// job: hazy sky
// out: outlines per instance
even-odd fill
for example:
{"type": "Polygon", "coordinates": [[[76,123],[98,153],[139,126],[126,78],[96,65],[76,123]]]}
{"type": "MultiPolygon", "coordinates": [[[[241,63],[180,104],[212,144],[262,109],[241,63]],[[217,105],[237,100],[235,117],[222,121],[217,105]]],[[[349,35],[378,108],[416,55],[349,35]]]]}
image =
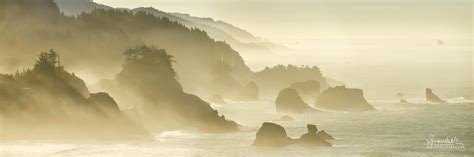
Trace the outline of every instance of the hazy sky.
{"type": "Polygon", "coordinates": [[[459,90],[466,87],[474,88],[473,55],[473,0],[94,0],[97,2],[116,7],[130,8],[151,6],[164,11],[171,12],[189,13],[194,16],[209,17],[228,22],[274,42],[284,44],[295,49],[288,53],[278,53],[268,56],[252,55],[241,53],[250,67],[255,70],[261,69],[265,66],[277,64],[299,64],[316,65],[322,68],[324,74],[346,82],[353,86],[365,89],[369,96],[380,94],[380,88],[387,89],[390,97],[390,92],[401,91],[411,95],[422,96],[424,88],[429,87],[446,89],[441,91],[456,97],[450,90],[459,90]],[[436,44],[439,39],[447,44],[441,47],[436,44]]]}
{"type": "Polygon", "coordinates": [[[211,17],[234,24],[262,37],[274,39],[303,38],[402,38],[469,38],[466,34],[472,30],[472,0],[347,0],[95,0],[97,2],[119,7],[133,8],[143,6],[151,6],[166,11],[188,13],[195,16],[211,17]]]}

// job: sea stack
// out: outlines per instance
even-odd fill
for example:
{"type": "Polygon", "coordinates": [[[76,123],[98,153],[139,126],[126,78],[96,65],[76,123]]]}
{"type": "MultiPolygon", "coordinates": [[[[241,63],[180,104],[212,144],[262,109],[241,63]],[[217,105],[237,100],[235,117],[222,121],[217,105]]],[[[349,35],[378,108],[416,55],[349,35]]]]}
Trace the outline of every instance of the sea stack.
{"type": "Polygon", "coordinates": [[[256,134],[256,138],[253,145],[256,146],[267,146],[276,147],[285,146],[291,143],[292,139],[288,137],[285,130],[282,126],[273,123],[265,122],[264,122],[261,127],[256,134]]]}
{"type": "Polygon", "coordinates": [[[444,101],[438,97],[438,96],[433,93],[431,88],[426,88],[425,92],[426,96],[426,100],[430,102],[437,103],[443,103],[446,101],[444,101]]]}
{"type": "Polygon", "coordinates": [[[293,113],[302,113],[309,110],[310,108],[303,100],[295,89],[290,88],[286,88],[279,92],[279,94],[275,102],[276,106],[276,112],[293,113]]]}
{"type": "Polygon", "coordinates": [[[308,131],[309,132],[303,135],[297,140],[299,144],[302,144],[308,146],[318,146],[327,147],[331,147],[332,145],[324,139],[318,135],[316,125],[308,124],[307,127],[308,131]]]}
{"type": "Polygon", "coordinates": [[[258,131],[253,146],[279,147],[286,146],[292,144],[300,144],[305,146],[318,147],[331,147],[332,145],[324,139],[326,138],[331,139],[333,137],[326,133],[318,133],[316,125],[309,124],[307,125],[308,133],[304,134],[298,139],[292,139],[287,136],[285,129],[281,126],[273,123],[265,122],[258,131]],[[324,135],[324,138],[319,135],[324,135]]]}
{"type": "Polygon", "coordinates": [[[338,111],[349,111],[353,112],[362,111],[374,110],[374,107],[370,105],[364,97],[362,89],[351,89],[344,86],[337,86],[339,87],[329,88],[322,92],[316,101],[315,106],[319,108],[338,111]]]}

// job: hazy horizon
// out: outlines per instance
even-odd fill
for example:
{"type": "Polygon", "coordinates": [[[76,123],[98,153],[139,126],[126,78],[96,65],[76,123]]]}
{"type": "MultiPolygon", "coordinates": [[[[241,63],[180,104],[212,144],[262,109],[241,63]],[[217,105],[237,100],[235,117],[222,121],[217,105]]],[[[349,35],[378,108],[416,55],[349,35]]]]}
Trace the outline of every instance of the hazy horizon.
{"type": "Polygon", "coordinates": [[[421,90],[425,87],[429,87],[453,90],[461,88],[474,88],[473,78],[472,31],[472,2],[465,0],[456,1],[440,0],[393,1],[385,0],[381,1],[369,0],[354,2],[346,0],[338,0],[334,1],[322,0],[311,1],[307,0],[291,1],[287,0],[271,1],[266,0],[252,1],[227,0],[223,1],[209,0],[202,1],[184,0],[173,1],[169,0],[141,0],[137,1],[121,0],[96,0],[96,2],[116,7],[132,8],[141,7],[152,7],[168,12],[188,13],[192,16],[207,17],[227,22],[268,40],[289,47],[290,51],[276,52],[268,57],[261,54],[251,54],[240,52],[248,66],[255,71],[261,70],[265,67],[280,64],[315,65],[321,67],[324,75],[343,81],[355,87],[366,88],[369,93],[385,85],[387,89],[404,91],[408,88],[414,88],[413,84],[419,85],[416,89],[421,90]],[[442,46],[436,45],[439,39],[447,44],[442,46]]]}

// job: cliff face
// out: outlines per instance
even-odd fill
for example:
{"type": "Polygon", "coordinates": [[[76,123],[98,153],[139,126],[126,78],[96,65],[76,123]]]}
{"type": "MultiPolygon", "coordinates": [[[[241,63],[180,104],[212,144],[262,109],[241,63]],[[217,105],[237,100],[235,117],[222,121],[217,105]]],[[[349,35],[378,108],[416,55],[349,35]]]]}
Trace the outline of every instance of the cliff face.
{"type": "Polygon", "coordinates": [[[275,101],[276,107],[276,111],[279,112],[299,113],[301,113],[309,110],[310,108],[301,98],[296,90],[291,88],[288,88],[281,90],[276,100],[275,101]]]}
{"type": "Polygon", "coordinates": [[[344,86],[337,86],[339,87],[330,88],[322,92],[316,101],[315,106],[316,107],[330,110],[343,111],[360,111],[375,110],[365,99],[363,95],[363,91],[360,89],[351,89],[344,86]]]}
{"type": "Polygon", "coordinates": [[[224,116],[220,116],[217,111],[211,108],[209,103],[206,102],[194,95],[185,93],[181,86],[175,78],[176,74],[172,67],[172,56],[168,55],[164,50],[145,46],[141,46],[126,52],[127,60],[123,67],[123,69],[107,87],[115,97],[119,97],[119,101],[135,105],[139,111],[146,127],[151,129],[160,131],[167,130],[183,129],[196,130],[206,132],[219,132],[236,131],[238,126],[235,122],[226,120],[224,116]]]}
{"type": "MultiPolygon", "coordinates": [[[[188,92],[200,92],[208,94],[219,94],[215,91],[209,91],[211,85],[218,83],[216,81],[230,81],[239,77],[247,78],[252,74],[239,53],[232,49],[227,43],[213,39],[204,31],[193,28],[188,28],[184,25],[166,18],[157,17],[143,12],[134,12],[120,9],[96,10],[70,17],[62,15],[53,0],[2,0],[0,7],[0,42],[0,66],[9,69],[15,69],[28,64],[30,58],[34,57],[36,52],[49,48],[61,49],[64,61],[71,64],[67,65],[72,69],[84,67],[95,67],[84,69],[82,72],[98,78],[105,78],[113,76],[115,72],[120,70],[123,58],[115,52],[122,52],[131,47],[141,44],[159,45],[175,57],[176,63],[175,68],[179,77],[179,81],[188,92]],[[231,72],[222,78],[215,78],[213,69],[217,61],[231,65],[231,72]],[[21,57],[17,54],[22,51],[21,57]]],[[[91,1],[57,0],[61,5],[91,3],[91,1]]],[[[240,83],[240,79],[235,82],[240,83]]]]}
{"type": "Polygon", "coordinates": [[[306,80],[308,81],[300,82],[296,82],[290,85],[290,88],[296,89],[302,98],[307,102],[314,102],[319,95],[320,93],[320,84],[318,81],[312,80],[306,80]]]}
{"type": "Polygon", "coordinates": [[[23,72],[18,72],[14,75],[2,75],[0,78],[0,116],[5,119],[4,127],[7,128],[3,133],[7,139],[34,139],[38,138],[51,139],[57,138],[62,139],[112,139],[129,138],[139,135],[149,135],[141,128],[136,126],[124,118],[114,100],[105,93],[91,94],[87,92],[87,97],[83,97],[86,87],[76,82],[83,82],[81,79],[65,71],[62,66],[58,64],[55,52],[53,51],[47,53],[42,53],[34,68],[23,72]]]}
{"type": "Polygon", "coordinates": [[[319,82],[322,90],[328,88],[326,81],[318,67],[299,67],[291,65],[286,66],[280,65],[275,67],[270,68],[266,68],[260,72],[256,72],[252,77],[252,80],[259,86],[261,95],[273,97],[277,95],[280,90],[286,88],[292,84],[296,82],[301,82],[309,80],[314,80],[319,82]]]}

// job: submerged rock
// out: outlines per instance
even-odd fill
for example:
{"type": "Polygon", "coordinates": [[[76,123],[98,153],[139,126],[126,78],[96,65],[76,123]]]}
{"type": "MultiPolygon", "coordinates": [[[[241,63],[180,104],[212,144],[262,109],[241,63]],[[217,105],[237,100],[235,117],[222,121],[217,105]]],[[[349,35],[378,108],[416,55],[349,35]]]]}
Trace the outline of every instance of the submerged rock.
{"type": "Polygon", "coordinates": [[[401,98],[400,103],[409,103],[407,100],[403,99],[402,100],[401,98]]]}
{"type": "Polygon", "coordinates": [[[276,110],[277,112],[296,113],[302,113],[307,111],[311,109],[302,99],[296,90],[291,88],[287,88],[280,91],[280,92],[275,102],[276,106],[276,110]]]}
{"type": "Polygon", "coordinates": [[[300,82],[296,82],[290,85],[290,88],[296,89],[302,98],[307,102],[314,102],[319,95],[320,93],[320,84],[318,81],[314,80],[306,80],[308,81],[300,82]]]}
{"type": "Polygon", "coordinates": [[[239,93],[235,99],[233,100],[242,101],[258,101],[259,99],[259,90],[257,84],[253,82],[251,82],[244,87],[240,89],[239,93]]]}
{"type": "Polygon", "coordinates": [[[426,88],[425,92],[426,96],[426,100],[430,102],[437,103],[443,103],[446,101],[444,101],[438,97],[438,96],[433,93],[431,88],[426,88]]]}
{"type": "Polygon", "coordinates": [[[277,120],[275,121],[295,121],[295,119],[287,115],[281,117],[277,120]]]}
{"type": "Polygon", "coordinates": [[[255,146],[273,146],[271,147],[285,146],[292,143],[292,139],[287,136],[285,129],[281,126],[273,123],[265,122],[264,122],[256,134],[256,138],[253,144],[255,146]]]}
{"type": "Polygon", "coordinates": [[[322,92],[316,101],[315,105],[316,107],[330,110],[343,111],[363,111],[374,110],[374,107],[370,105],[364,97],[362,89],[351,89],[344,86],[337,86],[339,87],[330,88],[322,92]]]}

